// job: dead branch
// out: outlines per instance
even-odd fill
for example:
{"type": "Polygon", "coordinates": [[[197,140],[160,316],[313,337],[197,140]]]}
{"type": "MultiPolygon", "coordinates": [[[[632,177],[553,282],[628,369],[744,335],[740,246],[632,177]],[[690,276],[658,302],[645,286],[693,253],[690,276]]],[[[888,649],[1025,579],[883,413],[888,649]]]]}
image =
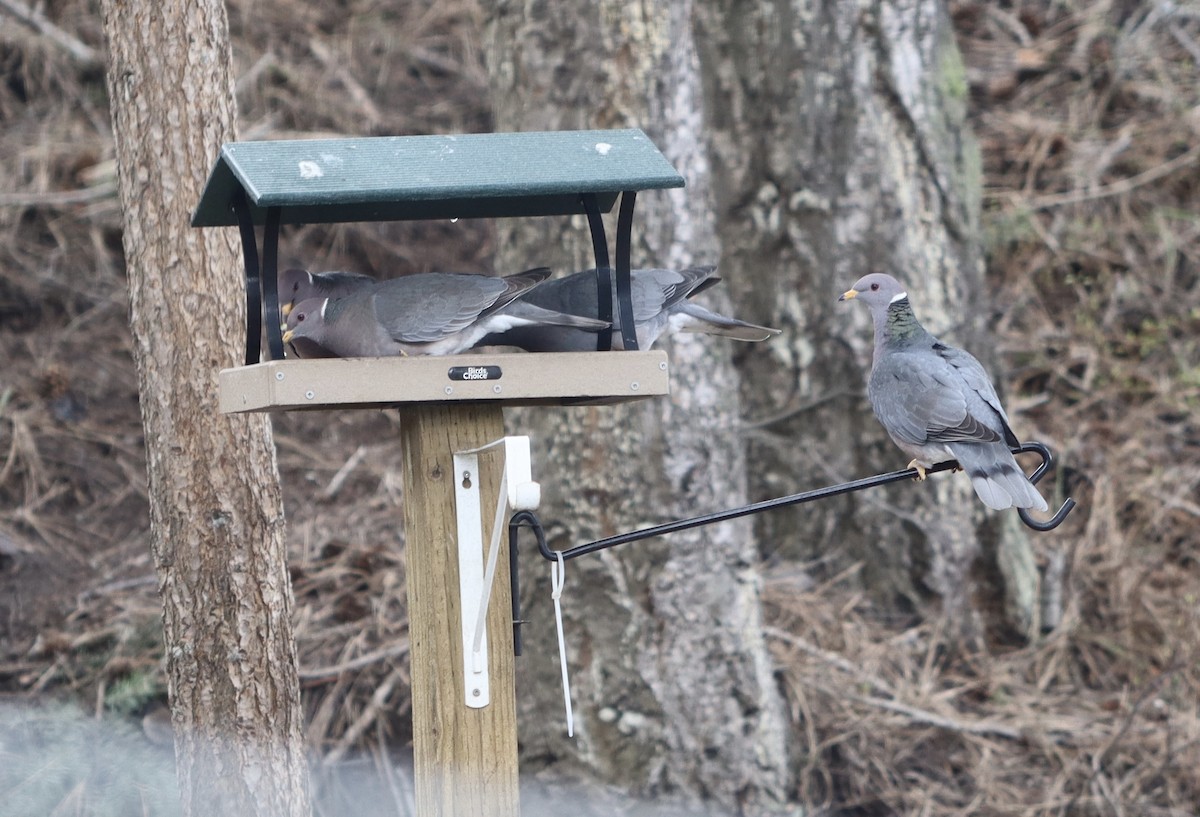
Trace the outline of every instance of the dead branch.
{"type": "Polygon", "coordinates": [[[38,10],[30,8],[18,0],[0,0],[0,9],[26,25],[63,50],[82,67],[95,68],[102,66],[102,58],[97,51],[50,21],[38,10]]]}
{"type": "MultiPolygon", "coordinates": [[[[0,207],[42,207],[53,208],[91,202],[116,197],[117,189],[115,182],[108,182],[92,187],[78,190],[43,192],[45,193],[16,193],[0,194],[0,207]]],[[[0,4],[12,1],[10,0],[0,0],[0,4]]]]}
{"type": "Polygon", "coordinates": [[[1042,196],[1025,201],[1025,206],[1033,210],[1043,210],[1070,204],[1075,204],[1128,193],[1139,187],[1158,180],[1192,164],[1200,157],[1200,146],[1195,146],[1184,153],[1162,164],[1129,178],[1088,190],[1077,190],[1064,193],[1042,196]]]}
{"type": "Polygon", "coordinates": [[[393,670],[385,680],[376,689],[368,705],[364,710],[347,729],[337,744],[323,759],[323,763],[327,766],[335,765],[355,744],[364,732],[377,717],[386,704],[396,686],[405,680],[400,670],[393,670]]]}
{"type": "Polygon", "coordinates": [[[367,452],[367,446],[359,446],[356,450],[347,460],[330,481],[326,487],[320,494],[321,499],[326,500],[334,498],[340,491],[346,480],[356,467],[361,463],[367,452]]]}
{"type": "Polygon", "coordinates": [[[362,655],[356,658],[334,665],[309,669],[301,668],[299,674],[300,680],[315,680],[336,677],[344,673],[359,669],[385,659],[405,655],[409,650],[408,639],[404,640],[388,646],[362,655]]]}
{"type": "Polygon", "coordinates": [[[350,96],[358,106],[370,125],[376,126],[383,121],[383,117],[370,95],[366,90],[339,61],[331,51],[317,38],[311,38],[309,44],[310,50],[337,79],[343,85],[350,96]]]}
{"type": "Polygon", "coordinates": [[[886,694],[894,696],[895,694],[891,686],[884,680],[865,672],[848,660],[837,654],[822,649],[800,637],[777,628],[764,626],[764,634],[770,637],[783,642],[866,683],[875,689],[886,694]]]}
{"type": "Polygon", "coordinates": [[[874,707],[903,715],[913,721],[949,731],[980,736],[994,736],[1016,741],[1022,740],[1024,736],[1021,731],[1005,725],[990,721],[966,722],[936,714],[901,702],[849,693],[841,693],[850,699],[874,707]]]}

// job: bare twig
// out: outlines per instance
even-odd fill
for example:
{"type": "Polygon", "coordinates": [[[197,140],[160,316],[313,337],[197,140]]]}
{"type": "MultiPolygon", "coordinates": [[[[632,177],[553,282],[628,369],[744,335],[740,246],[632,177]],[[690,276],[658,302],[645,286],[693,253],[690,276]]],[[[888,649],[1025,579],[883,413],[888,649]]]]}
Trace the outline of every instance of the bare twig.
{"type": "Polygon", "coordinates": [[[326,766],[335,765],[355,744],[359,738],[377,717],[397,685],[404,680],[400,670],[394,670],[375,690],[369,703],[363,711],[347,729],[337,744],[326,756],[323,761],[326,766]]]}
{"type": "Polygon", "coordinates": [[[89,588],[79,595],[77,602],[81,603],[92,598],[109,595],[113,593],[145,586],[157,585],[158,579],[157,574],[149,574],[106,583],[97,587],[89,588]]]}
{"type": "Polygon", "coordinates": [[[311,38],[309,44],[310,50],[334,76],[338,79],[361,110],[370,125],[374,126],[382,123],[383,117],[370,95],[366,90],[340,62],[336,56],[317,38],[311,38]]]}
{"type": "MultiPolygon", "coordinates": [[[[903,715],[911,720],[955,732],[977,735],[991,735],[1019,741],[1024,737],[1019,729],[991,721],[967,722],[941,715],[895,700],[855,694],[842,689],[837,690],[826,688],[828,693],[903,715]]],[[[772,627],[768,627],[763,630],[768,636],[784,642],[827,664],[868,684],[875,689],[894,698],[896,694],[887,682],[863,671],[842,656],[823,650],[800,637],[772,627]]]]}
{"type": "MultiPolygon", "coordinates": [[[[96,186],[78,190],[43,192],[45,193],[14,193],[0,194],[0,207],[59,207],[90,202],[115,197],[117,189],[115,182],[108,182],[96,186]]],[[[0,0],[1,4],[11,0],[0,0]]]]}
{"type": "Polygon", "coordinates": [[[996,736],[1016,741],[1024,738],[1021,731],[1006,725],[990,721],[966,722],[936,714],[901,702],[843,692],[846,698],[877,708],[903,715],[913,721],[949,731],[980,736],[996,736]]]}
{"type": "MultiPolygon", "coordinates": [[[[1041,210],[1129,193],[1139,187],[1165,177],[1194,163],[1200,156],[1200,144],[1162,164],[1129,178],[1089,190],[1078,190],[1033,198],[1024,203],[1030,210],[1041,210]]],[[[1008,194],[1012,199],[1014,194],[1008,194]]]]}
{"type": "Polygon", "coordinates": [[[892,688],[886,681],[865,672],[848,660],[837,654],[821,649],[801,637],[774,627],[764,627],[764,634],[770,637],[783,642],[868,684],[875,689],[890,695],[894,695],[892,688]]]}
{"type": "Polygon", "coordinates": [[[847,391],[837,390],[823,394],[803,402],[793,403],[778,410],[774,413],[759,418],[743,420],[739,430],[747,430],[767,427],[819,408],[828,403],[854,393],[847,391]]]}
{"type": "Polygon", "coordinates": [[[1196,63],[1200,66],[1200,45],[1180,26],[1173,21],[1168,24],[1168,29],[1177,42],[1189,52],[1196,63]]]}
{"type": "Polygon", "coordinates": [[[257,80],[260,75],[270,68],[278,64],[278,60],[276,56],[273,52],[268,51],[261,56],[250,68],[235,81],[235,93],[240,94],[257,80]]]}
{"type": "Polygon", "coordinates": [[[347,478],[362,461],[367,451],[367,446],[359,446],[356,450],[347,460],[321,492],[320,498],[326,500],[335,497],[340,491],[347,478]]]}
{"type": "Polygon", "coordinates": [[[1070,813],[1070,807],[1082,797],[1084,786],[1090,788],[1098,782],[1103,783],[1107,760],[1124,739],[1141,713],[1143,706],[1154,697],[1165,683],[1187,666],[1186,662],[1177,662],[1173,655],[1170,665],[1156,677],[1147,682],[1120,724],[1101,749],[1093,754],[1091,760],[1091,773],[1086,783],[1077,790],[1067,804],[1064,813],[1070,813]]]}
{"type": "Polygon", "coordinates": [[[336,677],[343,673],[355,670],[385,659],[405,655],[409,650],[409,640],[404,640],[365,654],[353,659],[334,665],[309,669],[301,668],[298,673],[301,680],[315,680],[336,677]]]}
{"type": "Polygon", "coordinates": [[[92,68],[102,65],[100,53],[48,20],[40,11],[27,6],[19,0],[0,0],[0,9],[31,28],[51,42],[65,51],[83,67],[92,68]]]}

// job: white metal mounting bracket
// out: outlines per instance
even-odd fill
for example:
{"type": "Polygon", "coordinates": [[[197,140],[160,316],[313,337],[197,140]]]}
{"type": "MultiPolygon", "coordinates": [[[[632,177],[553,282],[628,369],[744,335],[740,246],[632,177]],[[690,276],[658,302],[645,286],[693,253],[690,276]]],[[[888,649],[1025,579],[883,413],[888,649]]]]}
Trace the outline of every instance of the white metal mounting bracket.
{"type": "Polygon", "coordinates": [[[505,507],[515,510],[535,510],[540,502],[540,485],[532,480],[529,438],[525,436],[510,436],[481,447],[453,454],[456,511],[458,561],[465,704],[471,708],[483,708],[490,702],[486,629],[486,613],[496,570],[505,507]],[[501,444],[504,448],[504,464],[485,570],[485,551],[483,541],[483,521],[479,490],[480,480],[479,453],[501,444]]]}

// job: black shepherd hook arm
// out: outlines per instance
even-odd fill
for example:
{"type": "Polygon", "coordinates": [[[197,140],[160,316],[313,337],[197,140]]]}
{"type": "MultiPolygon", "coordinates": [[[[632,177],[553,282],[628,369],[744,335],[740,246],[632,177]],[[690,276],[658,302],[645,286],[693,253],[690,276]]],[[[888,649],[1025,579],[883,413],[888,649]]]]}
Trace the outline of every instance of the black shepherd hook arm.
{"type": "MultiPolygon", "coordinates": [[[[1031,516],[1026,508],[1018,509],[1019,517],[1024,524],[1035,530],[1045,532],[1058,527],[1077,504],[1073,498],[1068,497],[1051,518],[1043,522],[1035,519],[1031,516]]],[[[1041,456],[1042,460],[1030,477],[1030,482],[1035,486],[1054,464],[1054,455],[1044,443],[1034,441],[1026,443],[1013,450],[1013,454],[1028,452],[1036,452],[1041,456]]]]}
{"type": "MultiPolygon", "coordinates": [[[[567,560],[622,544],[759,513],[781,507],[810,502],[913,478],[917,473],[916,469],[910,468],[751,504],[616,535],[560,551],[552,551],[539,539],[539,551],[547,560],[557,560],[560,555],[567,560]]],[[[1041,442],[1028,442],[1012,449],[1014,454],[1035,453],[1041,457],[1041,461],[1029,480],[1035,485],[1053,465],[1054,457],[1049,448],[1041,442]]],[[[1037,531],[1049,531],[1059,526],[1077,503],[1069,497],[1056,513],[1046,522],[1037,521],[1024,509],[1019,510],[1021,521],[1037,531]]],[[[957,468],[957,461],[950,460],[933,465],[925,471],[930,474],[957,468]]]]}
{"type": "MultiPolygon", "coordinates": [[[[910,468],[712,513],[625,533],[558,551],[549,548],[540,519],[532,511],[521,511],[510,517],[509,534],[510,579],[512,595],[515,653],[521,655],[519,592],[517,561],[519,527],[525,525],[533,530],[540,554],[549,561],[567,560],[631,542],[750,515],[781,507],[814,501],[912,478],[918,475],[915,468],[910,468]]],[[[1035,486],[1054,464],[1054,457],[1047,445],[1034,441],[1011,449],[1014,454],[1037,453],[1042,459],[1030,478],[1035,486]]],[[[1059,527],[1075,506],[1075,500],[1068,497],[1055,514],[1045,522],[1037,521],[1023,508],[1019,510],[1020,520],[1031,528],[1043,532],[1059,527]]],[[[935,464],[925,472],[929,474],[958,468],[958,462],[951,460],[935,464]]]]}
{"type": "MultiPolygon", "coordinates": [[[[562,552],[564,559],[570,559],[626,543],[710,524],[792,505],[797,505],[879,486],[910,479],[918,474],[915,467],[834,485],[741,506],[732,509],[689,518],[632,531],[574,547],[562,552]]],[[[1053,530],[1061,524],[1076,504],[1074,499],[1067,499],[1053,516],[1045,522],[1038,522],[1024,508],[1020,509],[1020,520],[1035,530],[1053,530]]],[[[1035,453],[1043,459],[1029,480],[1034,483],[1041,479],[1054,463],[1054,456],[1043,443],[1026,443],[1013,449],[1013,453],[1035,453]]],[[[924,470],[927,475],[960,467],[959,463],[949,459],[924,470]]],[[[558,559],[556,552],[539,548],[544,557],[551,560],[558,559]]]]}

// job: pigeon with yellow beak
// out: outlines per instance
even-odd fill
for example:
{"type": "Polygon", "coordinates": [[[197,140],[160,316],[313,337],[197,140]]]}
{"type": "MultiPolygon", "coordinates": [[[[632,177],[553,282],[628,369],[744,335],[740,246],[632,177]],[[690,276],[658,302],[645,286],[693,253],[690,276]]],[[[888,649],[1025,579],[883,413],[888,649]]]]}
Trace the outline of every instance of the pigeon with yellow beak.
{"type": "Polygon", "coordinates": [[[861,278],[837,300],[858,300],[868,306],[874,323],[875,348],[867,392],[875,415],[896,444],[913,458],[908,467],[915,467],[923,480],[925,469],[940,460],[955,459],[970,478],[978,497],[990,508],[999,510],[1014,507],[1046,511],[1048,506],[1015,461],[1009,447],[1019,445],[995,389],[982,365],[970,353],[944,344],[920,326],[904,288],[893,276],[875,272],[861,278]]]}
{"type": "Polygon", "coordinates": [[[486,336],[520,326],[550,324],[597,332],[608,326],[607,322],[549,310],[518,300],[521,296],[540,284],[551,274],[545,267],[501,278],[467,273],[425,273],[412,275],[360,287],[340,298],[321,297],[304,300],[289,311],[283,340],[287,343],[308,339],[336,357],[371,357],[405,355],[454,355],[471,348],[486,336]]]}
{"type": "Polygon", "coordinates": [[[284,321],[297,303],[312,298],[336,298],[345,296],[363,287],[377,283],[377,279],[362,273],[343,271],[331,271],[316,273],[297,268],[289,268],[280,273],[278,280],[278,289],[281,315],[284,321]]]}
{"type": "MultiPolygon", "coordinates": [[[[338,298],[377,283],[376,279],[366,274],[346,271],[331,271],[314,273],[298,268],[289,268],[280,273],[278,280],[281,320],[285,322],[289,314],[298,303],[313,298],[338,298]]],[[[336,357],[332,353],[307,338],[297,337],[289,345],[297,356],[303,359],[336,357]]]]}

